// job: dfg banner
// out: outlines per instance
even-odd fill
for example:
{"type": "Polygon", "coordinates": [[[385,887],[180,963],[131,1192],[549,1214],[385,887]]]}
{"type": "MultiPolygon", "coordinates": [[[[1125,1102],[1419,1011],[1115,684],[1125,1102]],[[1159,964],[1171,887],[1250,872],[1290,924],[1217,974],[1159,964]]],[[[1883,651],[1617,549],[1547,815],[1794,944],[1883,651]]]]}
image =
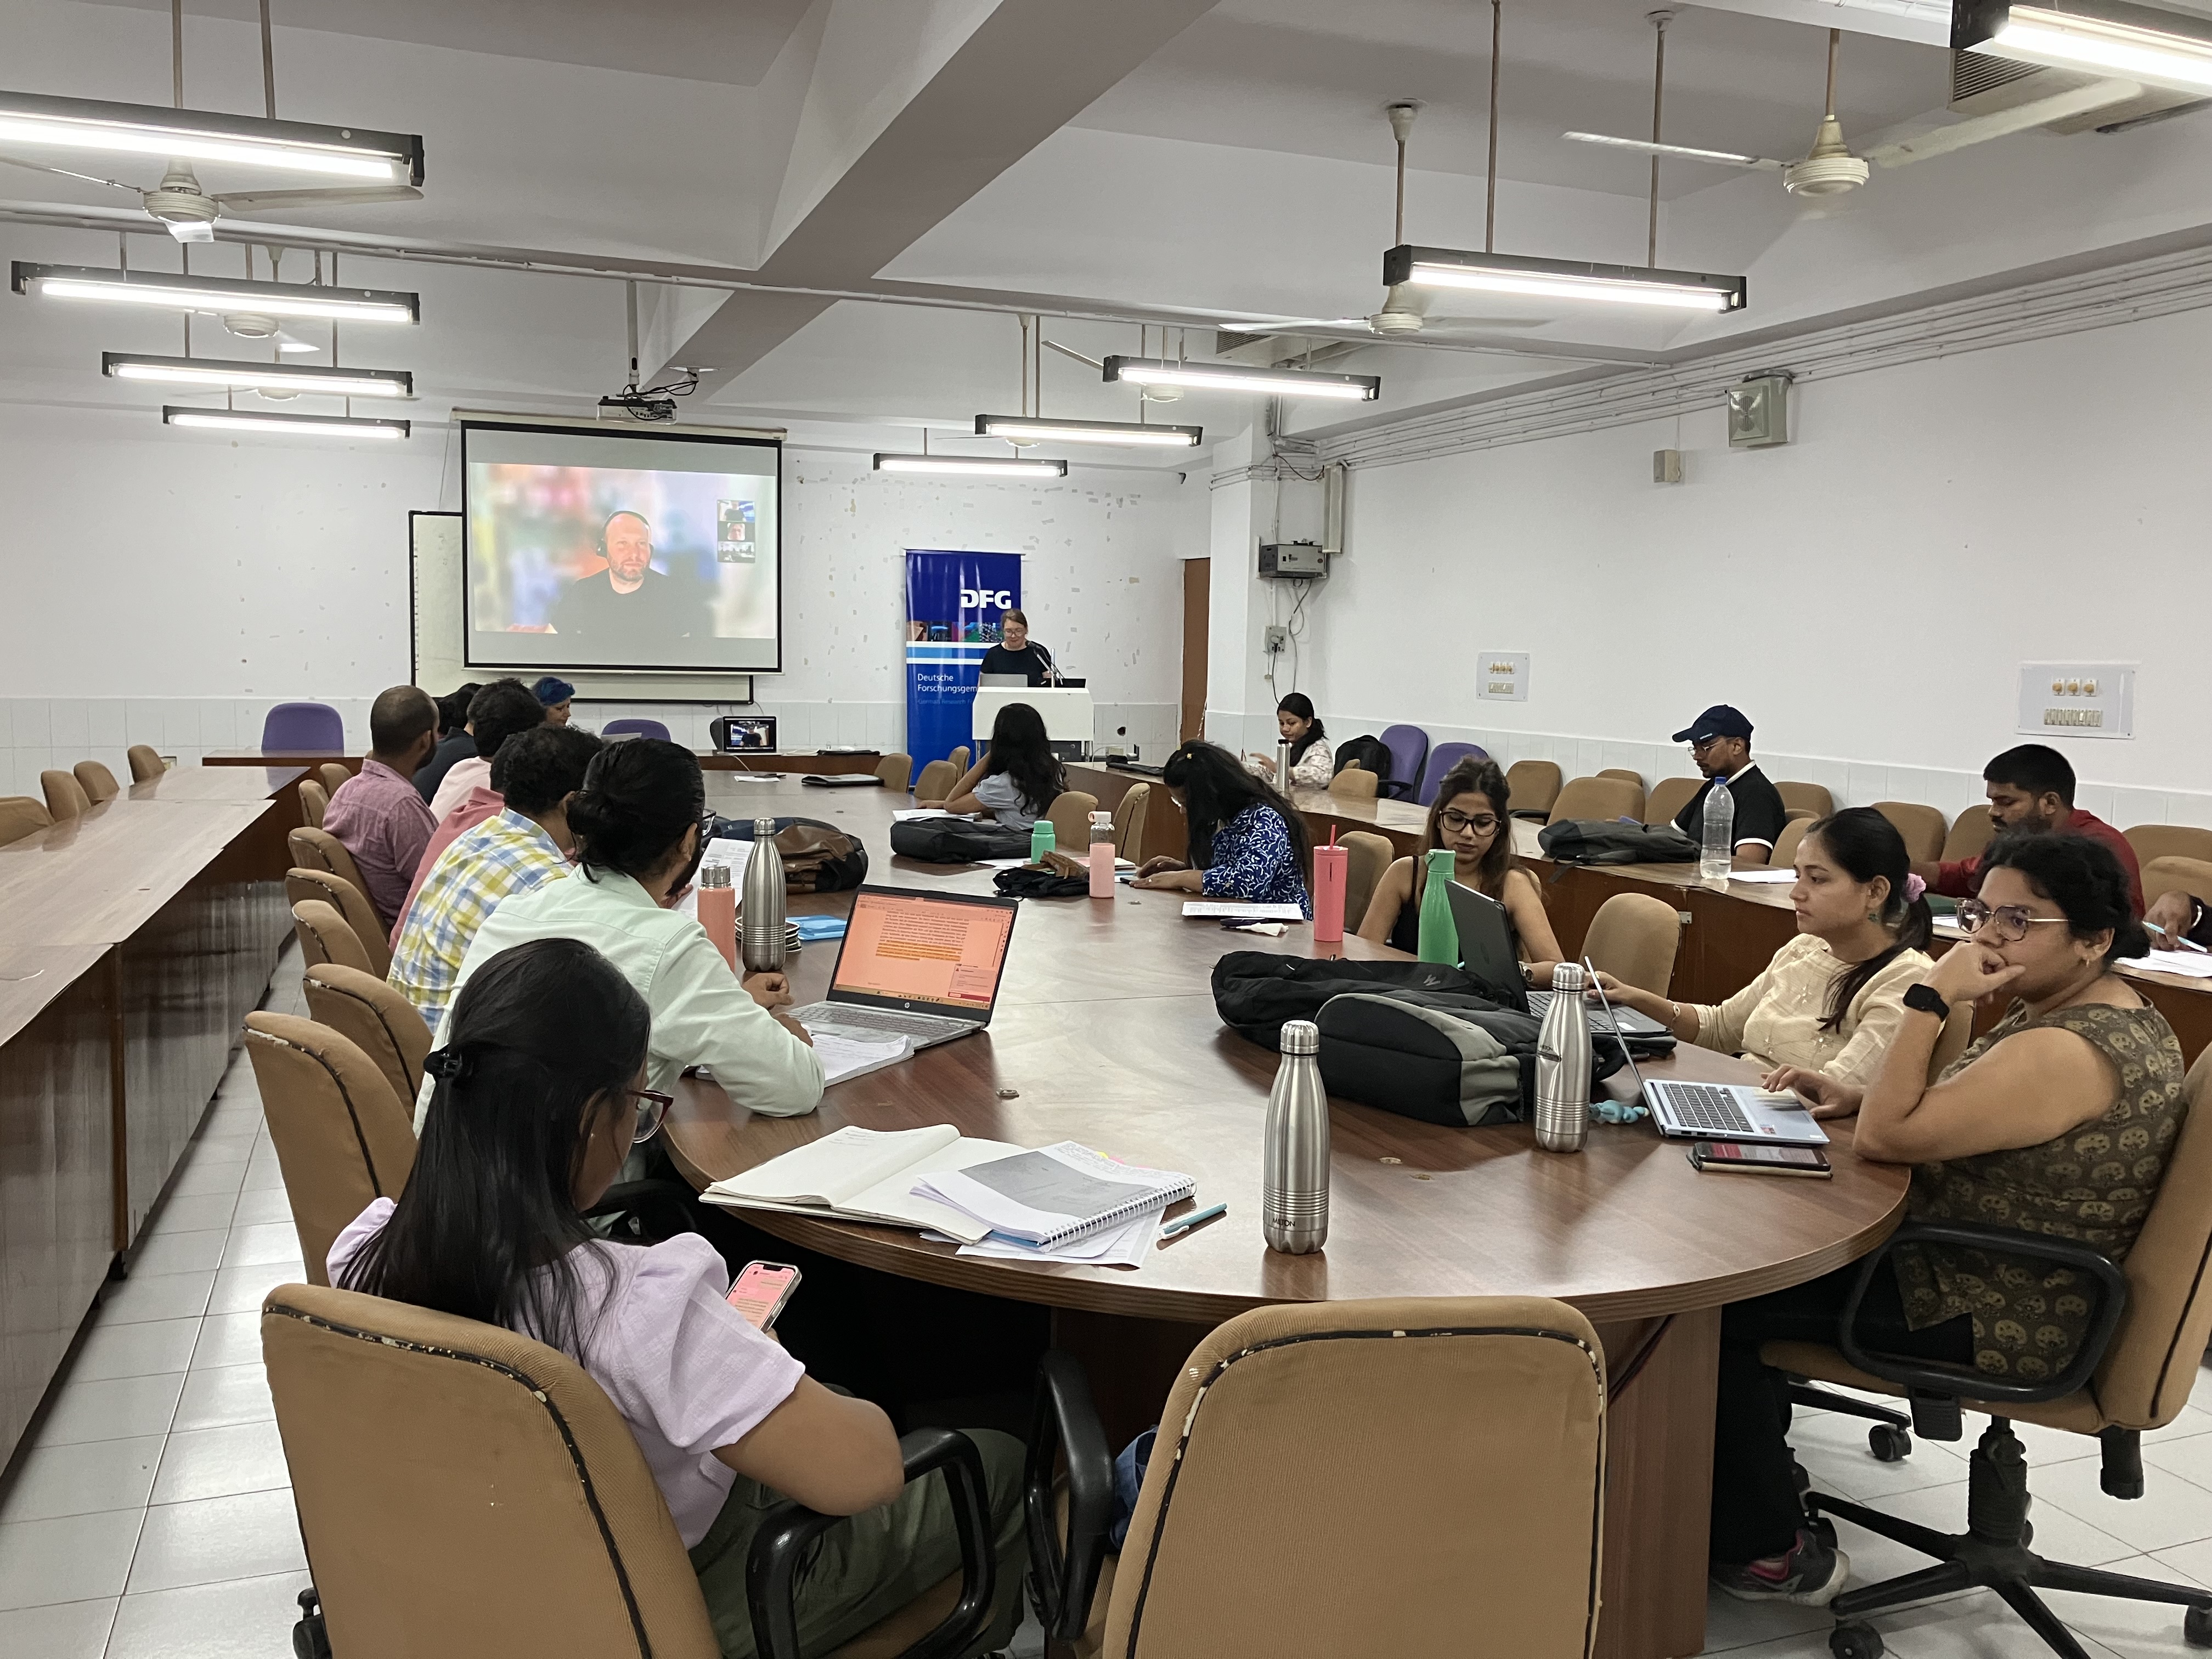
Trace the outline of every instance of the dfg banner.
{"type": "Polygon", "coordinates": [[[932,760],[946,758],[954,747],[971,742],[972,708],[981,658],[1001,637],[1004,614],[1020,606],[1021,559],[1017,554],[908,550],[907,558],[908,628],[906,650],[908,680],[907,744],[917,769],[932,760]]]}

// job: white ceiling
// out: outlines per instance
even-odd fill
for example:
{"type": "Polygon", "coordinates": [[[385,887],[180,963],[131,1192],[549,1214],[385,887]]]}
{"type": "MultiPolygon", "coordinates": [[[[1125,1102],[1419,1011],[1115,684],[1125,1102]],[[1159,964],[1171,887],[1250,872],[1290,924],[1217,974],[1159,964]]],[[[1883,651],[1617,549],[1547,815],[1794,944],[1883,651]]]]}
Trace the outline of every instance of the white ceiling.
{"type": "MultiPolygon", "coordinates": [[[[1137,322],[1350,315],[1374,309],[1390,225],[1392,148],[1382,106],[1420,99],[1407,212],[1413,240],[1480,246],[1491,8],[1475,0],[1070,0],[1049,7],[998,0],[273,0],[280,112],[422,133],[428,165],[423,202],[317,211],[268,234],[354,238],[349,278],[422,293],[424,325],[394,339],[349,338],[347,358],[416,370],[422,419],[453,404],[585,408],[622,374],[622,298],[617,283],[389,258],[392,248],[768,284],[803,292],[647,291],[648,356],[708,368],[693,416],[757,415],[855,448],[949,433],[1015,404],[1017,308],[1080,313],[1050,331],[1091,356],[1137,349],[1137,322]],[[864,293],[981,309],[870,303],[864,293]]],[[[1729,332],[1876,306],[2153,237],[2212,233],[2212,124],[2201,113],[2115,137],[2026,135],[1891,173],[1832,210],[1808,216],[1767,175],[1666,163],[1661,263],[1747,274],[1753,304],[1741,319],[1685,326],[1644,318],[1540,316],[1496,330],[1493,343],[1565,356],[1376,344],[1342,366],[1383,374],[1386,410],[1401,411],[1729,332]]],[[[1648,170],[1642,159],[1559,142],[1568,126],[1640,135],[1650,122],[1650,0],[1505,0],[1497,245],[1557,257],[1641,262],[1648,170]]],[[[1722,0],[1682,9],[1668,33],[1668,138],[1795,157],[1810,140],[1822,89],[1824,31],[1744,9],[1787,9],[1793,0],[1722,0]]],[[[0,14],[0,77],[13,89],[167,103],[168,21],[160,0],[13,0],[0,14]]],[[[0,396],[130,406],[147,400],[96,375],[100,349],[163,349],[174,324],[90,314],[0,295],[0,396]]],[[[1838,110],[1854,141],[1945,120],[1946,52],[1856,33],[1844,37],[1838,110]]],[[[253,112],[261,107],[253,0],[190,0],[185,67],[191,105],[253,112]]],[[[129,196],[46,174],[0,167],[0,214],[134,223],[129,196]]],[[[0,222],[0,246],[10,258],[112,264],[114,236],[48,224],[0,222]]],[[[1048,409],[1130,419],[1133,396],[1056,357],[1046,368],[1048,409]]],[[[1169,415],[1226,436],[1254,418],[1247,399],[1190,398],[1169,415]]],[[[174,262],[167,238],[134,238],[134,264],[174,262]]],[[[244,255],[222,246],[195,257],[234,270],[244,255]]]]}

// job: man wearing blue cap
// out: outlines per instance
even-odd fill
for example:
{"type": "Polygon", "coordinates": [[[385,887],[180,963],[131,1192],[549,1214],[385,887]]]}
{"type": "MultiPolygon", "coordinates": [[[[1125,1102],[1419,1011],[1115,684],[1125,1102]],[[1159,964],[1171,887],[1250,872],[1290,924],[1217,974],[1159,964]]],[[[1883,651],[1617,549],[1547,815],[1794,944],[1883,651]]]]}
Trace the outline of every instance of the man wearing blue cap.
{"type": "Polygon", "coordinates": [[[1674,822],[1692,841],[1703,845],[1704,805],[1715,781],[1724,782],[1734,802],[1734,864],[1741,869],[1765,866],[1787,819],[1787,811],[1776,787],[1750,759],[1751,723],[1740,711],[1729,705],[1717,705],[1705,710],[1691,726],[1674,734],[1673,742],[1689,744],[1692,758],[1706,781],[1674,822]]]}

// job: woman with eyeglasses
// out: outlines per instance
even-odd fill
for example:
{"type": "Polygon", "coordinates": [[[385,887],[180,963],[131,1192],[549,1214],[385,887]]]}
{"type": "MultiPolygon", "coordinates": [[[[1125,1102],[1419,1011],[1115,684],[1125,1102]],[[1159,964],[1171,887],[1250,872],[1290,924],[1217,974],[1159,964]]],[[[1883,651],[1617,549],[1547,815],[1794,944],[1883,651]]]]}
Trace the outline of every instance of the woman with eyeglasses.
{"type": "MultiPolygon", "coordinates": [[[[2012,833],[1988,848],[1978,897],[1961,902],[1958,918],[1966,935],[1903,1000],[1906,1012],[1875,1077],[1863,1084],[1796,1067],[1772,1080],[1810,1100],[1818,1116],[1850,1125],[1858,1156],[1913,1166],[1906,1212],[1911,1219],[1970,1223],[2079,1242],[2118,1261],[2129,1253],[2155,1197],[2185,1114],[2182,1053],[2167,1021],[2112,969],[2148,948],[2124,869],[2110,849],[2087,836],[2012,833]],[[1930,1085],[1927,1068],[1951,1005],[2009,1000],[2003,1018],[1930,1085]]],[[[1844,1584],[1849,1562],[1807,1528],[1786,1438],[1790,1418],[1786,1376],[1759,1364],[1759,1344],[1777,1339],[1836,1343],[1844,1303],[1859,1275],[1853,1267],[1724,1312],[1711,1533],[1716,1583],[1738,1597],[1823,1604],[1844,1584]]],[[[2081,1346],[2094,1311],[2094,1290],[2075,1272],[1996,1249],[1905,1243],[1874,1274],[1856,1327],[1866,1349],[1966,1366],[2005,1380],[2035,1382],[2061,1371],[2081,1346]]]]}
{"type": "Polygon", "coordinates": [[[1784,1068],[1855,1084],[1871,1080],[1905,1017],[1904,994],[1929,973],[1932,917],[1900,834],[1878,811],[1864,807],[1844,810],[1811,824],[1802,839],[1790,894],[1798,933],[1751,982],[1718,1005],[1683,1004],[1625,984],[1611,990],[1613,1000],[1662,1023],[1680,1039],[1753,1060],[1768,1073],[1767,1086],[1778,1089],[1784,1068]]]}
{"type": "Polygon", "coordinates": [[[1185,860],[1158,855],[1141,865],[1133,884],[1140,889],[1178,891],[1206,899],[1297,905],[1305,918],[1312,915],[1309,881],[1312,854],[1299,812],[1269,782],[1247,773],[1229,750],[1199,738],[1182,744],[1162,767],[1161,785],[1186,815],[1188,833],[1185,860]]]}
{"type": "MultiPolygon", "coordinates": [[[[703,851],[704,786],[696,757],[672,742],[639,738],[608,746],[592,759],[567,811],[578,866],[571,878],[504,899],[483,923],[463,960],[455,984],[458,991],[484,963],[511,947],[540,938],[572,938],[590,944],[623,972],[652,1012],[650,1084],[665,1091],[686,1068],[707,1066],[738,1106],[768,1115],[793,1115],[812,1110],[821,1098],[823,1073],[805,1030],[777,1012],[793,1001],[784,975],[773,973],[738,977],[695,917],[675,908],[690,886],[703,851]]],[[[416,1107],[418,1133],[433,1095],[427,1078],[416,1107]]]]}
{"type": "MultiPolygon", "coordinates": [[[[766,1509],[785,1497],[849,1520],[827,1537],[798,1589],[800,1635],[810,1653],[835,1649],[958,1568],[951,1504],[941,1480],[905,1484],[897,1436],[882,1408],[826,1388],[726,1302],[729,1268],[705,1237],[689,1232],[647,1247],[600,1238],[585,1217],[616,1180],[634,1143],[656,1133],[669,1098],[644,1087],[653,1058],[648,1006],[624,972],[585,943],[554,937],[518,945],[488,958],[460,994],[428,1066],[435,1097],[403,1195],[375,1200],[335,1241],[327,1264],[333,1285],[510,1328],[559,1349],[584,1366],[629,1423],[690,1555],[725,1656],[755,1653],[745,1579],[747,1549],[766,1509]]],[[[1003,1646],[1013,1630],[1025,1553],[1019,1501],[1023,1449],[1011,1436],[971,1431],[988,1474],[999,1563],[999,1603],[986,1648],[1003,1646]]]]}
{"type": "Polygon", "coordinates": [[[1563,956],[1546,912],[1536,878],[1516,863],[1511,851],[1511,825],[1506,805],[1510,793],[1502,770],[1487,758],[1468,758],[1454,766],[1444,776],[1427,819],[1419,854],[1394,860],[1380,879],[1357,932],[1361,937],[1413,953],[1417,949],[1419,915],[1427,880],[1427,854],[1446,848],[1453,854],[1453,880],[1498,902],[1505,908],[1531,987],[1548,989],[1553,969],[1563,956]]]}

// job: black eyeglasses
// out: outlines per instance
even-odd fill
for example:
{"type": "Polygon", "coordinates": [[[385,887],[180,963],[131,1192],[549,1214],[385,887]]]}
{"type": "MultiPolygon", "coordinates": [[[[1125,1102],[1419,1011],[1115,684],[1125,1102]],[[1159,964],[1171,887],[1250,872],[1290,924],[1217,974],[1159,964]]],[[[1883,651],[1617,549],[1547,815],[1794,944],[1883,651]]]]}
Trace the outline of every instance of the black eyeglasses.
{"type": "Polygon", "coordinates": [[[1439,814],[1439,826],[1453,834],[1470,831],[1479,834],[1487,834],[1498,829],[1500,821],[1496,816],[1488,814],[1470,816],[1449,809],[1439,814]]]}
{"type": "Polygon", "coordinates": [[[1978,936],[1986,927],[1999,942],[2015,943],[2025,939],[2032,925],[2062,923],[2064,917],[2039,917],[2031,915],[2024,907],[2009,905],[1992,908],[1979,899],[1968,898],[1959,902],[1955,917],[1962,931],[1971,936],[1978,936]]]}
{"type": "Polygon", "coordinates": [[[674,1103],[674,1097],[665,1093],[646,1089],[634,1089],[626,1091],[639,1101],[633,1139],[634,1144],[648,1140],[659,1131],[667,1113],[674,1103]]]}

